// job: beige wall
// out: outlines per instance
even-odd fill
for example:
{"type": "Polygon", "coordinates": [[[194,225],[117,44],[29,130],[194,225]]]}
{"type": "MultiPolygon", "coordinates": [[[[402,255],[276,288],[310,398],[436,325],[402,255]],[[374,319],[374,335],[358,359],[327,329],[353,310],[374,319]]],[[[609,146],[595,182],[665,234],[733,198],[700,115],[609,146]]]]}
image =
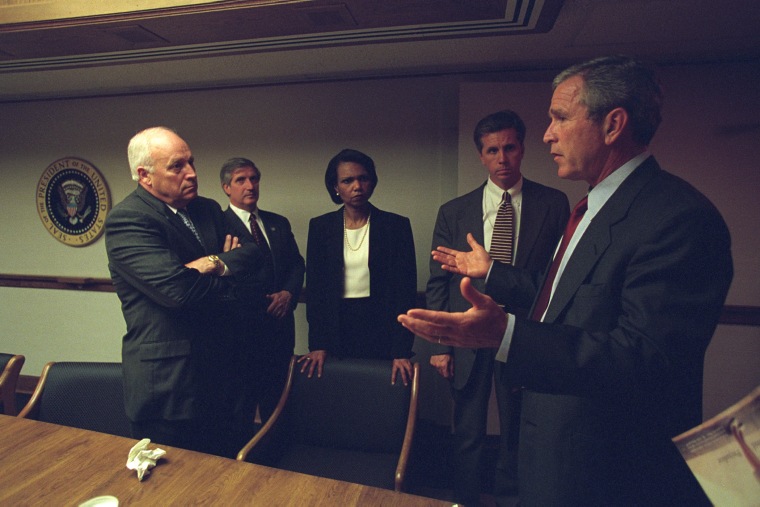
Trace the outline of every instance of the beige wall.
{"type": "MultiPolygon", "coordinates": [[[[0,168],[4,180],[0,188],[3,216],[0,220],[0,273],[96,277],[108,277],[103,239],[81,249],[62,245],[46,232],[36,213],[34,191],[42,171],[54,160],[71,155],[86,159],[104,174],[116,203],[135,188],[126,165],[125,144],[136,130],[158,124],[173,126],[190,143],[196,157],[202,194],[225,203],[218,185],[218,168],[228,156],[243,156],[254,159],[263,171],[261,207],[287,215],[304,255],[309,218],[334,209],[321,183],[328,159],[345,146],[363,150],[376,160],[380,182],[372,202],[379,206],[411,217],[418,258],[418,289],[424,290],[433,225],[438,205],[481,182],[483,177],[469,135],[479,116],[507,106],[519,111],[529,124],[525,173],[534,179],[563,188],[574,202],[584,190],[579,184],[559,182],[541,140],[550,90],[546,76],[497,76],[439,77],[349,81],[68,100],[0,104],[0,168]]],[[[664,68],[662,74],[667,96],[665,120],[652,148],[663,166],[690,181],[712,199],[724,215],[733,234],[736,275],[728,304],[760,306],[757,263],[759,216],[755,196],[760,188],[760,169],[754,155],[759,129],[760,101],[747,84],[757,79],[759,65],[743,65],[664,68]]],[[[50,360],[120,360],[120,339],[125,329],[115,294],[0,288],[0,350],[26,354],[24,374],[35,375],[50,360]]],[[[760,357],[760,328],[721,327],[708,354],[705,414],[711,415],[760,383],[760,373],[754,358],[760,357]]],[[[448,394],[445,384],[426,374],[422,387],[427,394],[422,416],[444,421],[448,416],[448,394]]],[[[303,308],[298,308],[298,352],[305,352],[307,330],[303,308]]]]}

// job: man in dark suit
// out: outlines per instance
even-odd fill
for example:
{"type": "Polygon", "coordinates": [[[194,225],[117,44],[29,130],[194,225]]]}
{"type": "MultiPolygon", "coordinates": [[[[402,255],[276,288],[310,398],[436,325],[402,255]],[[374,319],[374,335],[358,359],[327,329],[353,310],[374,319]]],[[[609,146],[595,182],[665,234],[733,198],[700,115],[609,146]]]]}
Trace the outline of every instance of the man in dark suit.
{"type": "MultiPolygon", "coordinates": [[[[471,233],[490,252],[497,213],[507,191],[510,197],[505,205],[513,207],[512,264],[525,269],[540,270],[547,264],[563,231],[569,215],[568,200],[564,193],[526,179],[521,175],[521,162],[524,155],[525,124],[514,111],[503,110],[484,117],[475,127],[473,137],[481,162],[489,174],[487,181],[476,189],[444,204],[439,210],[433,237],[433,247],[442,246],[460,250],[467,249],[467,234],[471,233]]],[[[445,378],[450,379],[454,404],[454,443],[453,447],[455,500],[466,505],[478,505],[482,488],[480,483],[489,401],[494,373],[498,376],[499,369],[494,370],[494,351],[490,349],[459,348],[434,344],[431,348],[430,364],[445,378]]],[[[495,388],[500,424],[501,452],[497,463],[494,490],[496,496],[513,495],[516,481],[517,439],[519,423],[519,392],[512,393],[510,388],[495,378],[495,388]]],[[[462,276],[442,269],[440,264],[431,258],[429,279],[426,291],[427,308],[432,310],[463,311],[471,307],[458,290],[462,276]]],[[[509,300],[503,302],[507,310],[524,316],[529,308],[512,307],[509,300]]],[[[483,280],[475,280],[476,286],[483,290],[483,280]]]]}
{"type": "Polygon", "coordinates": [[[497,299],[526,304],[534,300],[531,320],[504,313],[492,298],[475,290],[468,277],[462,280],[461,293],[474,305],[468,312],[447,314],[414,309],[398,319],[412,331],[436,343],[497,349],[496,359],[507,385],[524,386],[520,436],[519,487],[521,505],[706,505],[710,504],[670,439],[701,421],[702,374],[705,351],[716,326],[733,275],[729,231],[715,207],[690,184],[662,170],[647,149],[660,121],[661,91],[650,68],[626,56],[596,59],[567,69],[555,78],[549,126],[544,136],[563,178],[585,181],[590,187],[585,214],[582,206],[572,214],[568,229],[546,277],[497,262],[492,265],[485,250],[472,239],[470,253],[445,249],[435,255],[448,269],[468,276],[487,277],[486,291],[497,299]]]}
{"type": "MultiPolygon", "coordinates": [[[[257,243],[257,237],[263,249],[268,251],[269,267],[263,289],[255,306],[260,311],[247,315],[247,325],[237,330],[249,336],[241,355],[245,364],[246,384],[250,389],[247,404],[254,410],[258,406],[262,422],[266,421],[275,409],[286,381],[289,362],[295,348],[295,322],[293,313],[298,303],[304,280],[305,264],[293,235],[289,221],[284,216],[257,209],[261,172],[252,161],[244,158],[232,158],[224,163],[220,172],[222,189],[231,201],[225,213],[225,219],[229,230],[242,244],[257,243]]],[[[240,321],[235,319],[236,326],[240,321]]]]}
{"type": "Polygon", "coordinates": [[[235,354],[234,345],[220,329],[229,318],[225,314],[244,294],[243,285],[254,291],[257,270],[253,268],[261,254],[255,247],[237,248],[237,241],[225,233],[223,212],[217,202],[199,196],[193,155],[187,143],[169,128],[155,127],[140,132],[129,142],[128,157],[133,179],[138,182],[138,188],[112,209],[106,220],[105,237],[110,273],[121,304],[127,328],[122,347],[125,405],[135,438],[149,438],[159,443],[228,456],[234,454],[229,423],[236,400],[234,376],[228,362],[235,354]]]}

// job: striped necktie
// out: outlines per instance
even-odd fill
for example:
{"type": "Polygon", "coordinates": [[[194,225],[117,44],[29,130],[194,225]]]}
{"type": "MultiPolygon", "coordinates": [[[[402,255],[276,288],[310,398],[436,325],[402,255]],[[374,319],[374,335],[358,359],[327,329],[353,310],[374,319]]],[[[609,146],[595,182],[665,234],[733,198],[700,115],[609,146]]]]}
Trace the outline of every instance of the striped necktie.
{"type": "Polygon", "coordinates": [[[501,203],[498,209],[494,225],[489,255],[493,259],[506,264],[512,264],[513,250],[514,224],[514,211],[511,202],[511,197],[508,192],[504,192],[501,203]]]}

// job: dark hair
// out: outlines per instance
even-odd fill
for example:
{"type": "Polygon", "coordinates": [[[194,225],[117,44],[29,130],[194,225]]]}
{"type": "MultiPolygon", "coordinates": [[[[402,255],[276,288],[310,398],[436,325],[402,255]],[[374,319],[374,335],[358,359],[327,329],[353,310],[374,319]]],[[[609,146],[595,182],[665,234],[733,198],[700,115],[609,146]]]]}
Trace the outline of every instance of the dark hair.
{"type": "Polygon", "coordinates": [[[578,76],[582,78],[584,84],[580,99],[581,103],[587,107],[589,118],[598,123],[612,110],[618,107],[624,108],[629,115],[633,138],[636,142],[646,146],[650,143],[661,121],[661,110],[663,99],[662,91],[652,68],[642,62],[627,56],[610,56],[598,58],[572,66],[560,73],[553,81],[553,88],[571,77],[578,76]]]}
{"type": "Polygon", "coordinates": [[[220,171],[220,181],[222,185],[230,185],[234,172],[243,167],[252,167],[260,179],[261,173],[257,166],[249,159],[240,157],[229,159],[224,163],[220,171]]]}
{"type": "Polygon", "coordinates": [[[325,174],[325,186],[332,201],[336,204],[341,204],[342,200],[335,192],[335,187],[337,184],[337,171],[339,164],[347,162],[353,162],[363,167],[369,174],[373,190],[376,186],[378,181],[374,161],[367,155],[357,150],[349,149],[344,149],[333,157],[328,164],[325,174]]]}
{"type": "Polygon", "coordinates": [[[473,137],[476,147],[480,153],[483,147],[482,138],[487,135],[509,129],[515,129],[519,141],[522,145],[525,138],[526,128],[524,122],[516,112],[509,110],[503,110],[484,117],[478,122],[474,130],[473,137]]]}

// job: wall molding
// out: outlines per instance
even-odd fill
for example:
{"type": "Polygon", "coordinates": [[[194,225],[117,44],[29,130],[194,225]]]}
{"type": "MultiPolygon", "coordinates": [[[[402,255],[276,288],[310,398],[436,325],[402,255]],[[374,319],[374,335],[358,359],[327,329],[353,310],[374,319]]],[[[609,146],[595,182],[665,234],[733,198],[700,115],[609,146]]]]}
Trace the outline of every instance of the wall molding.
{"type": "MultiPolygon", "coordinates": [[[[4,274],[0,273],[0,287],[32,288],[37,289],[71,290],[101,292],[116,292],[109,278],[75,277],[69,277],[34,275],[4,274]]],[[[760,326],[760,307],[756,306],[732,305],[725,305],[719,323],[725,325],[760,326]]],[[[418,292],[417,303],[420,307],[424,306],[425,299],[424,292],[418,292]]],[[[306,290],[303,290],[299,302],[306,303],[306,290]]]]}
{"type": "Polygon", "coordinates": [[[41,289],[75,290],[104,292],[115,292],[110,278],[70,277],[35,275],[0,274],[0,287],[36,288],[41,289]]]}

